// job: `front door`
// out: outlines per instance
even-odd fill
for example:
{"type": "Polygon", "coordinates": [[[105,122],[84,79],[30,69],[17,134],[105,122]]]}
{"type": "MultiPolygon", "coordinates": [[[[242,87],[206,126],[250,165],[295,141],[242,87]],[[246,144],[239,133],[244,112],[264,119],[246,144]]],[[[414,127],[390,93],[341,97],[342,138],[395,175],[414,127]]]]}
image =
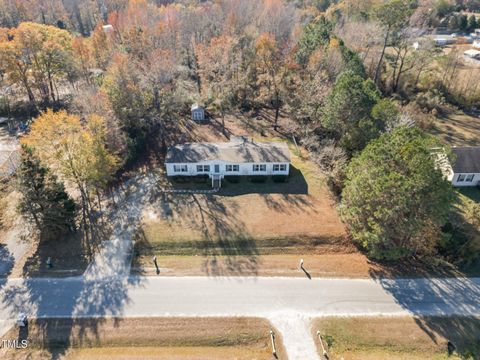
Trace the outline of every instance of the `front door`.
{"type": "Polygon", "coordinates": [[[215,164],[214,167],[214,173],[216,173],[216,174],[220,173],[220,166],[219,164],[215,164]]]}

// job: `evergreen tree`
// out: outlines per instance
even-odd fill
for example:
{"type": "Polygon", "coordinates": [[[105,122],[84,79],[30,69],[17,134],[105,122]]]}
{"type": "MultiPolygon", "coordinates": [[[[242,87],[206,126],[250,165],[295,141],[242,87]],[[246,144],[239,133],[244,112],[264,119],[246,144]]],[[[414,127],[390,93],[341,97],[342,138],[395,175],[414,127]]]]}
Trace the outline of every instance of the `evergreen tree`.
{"type": "Polygon", "coordinates": [[[417,128],[398,127],[391,133],[387,133],[370,143],[359,156],[353,159],[348,167],[341,205],[341,215],[355,241],[366,248],[372,258],[387,259],[396,259],[416,255],[428,254],[434,252],[441,238],[441,228],[447,219],[454,198],[452,186],[444,177],[441,171],[436,165],[431,149],[440,146],[438,140],[417,128]]]}
{"type": "Polygon", "coordinates": [[[18,172],[19,180],[19,189],[23,196],[19,209],[22,214],[33,221],[42,234],[42,239],[50,238],[61,235],[74,228],[75,204],[66,192],[62,183],[41,164],[39,159],[34,154],[31,148],[24,145],[22,148],[22,153],[21,164],[18,172]]]}
{"type": "Polygon", "coordinates": [[[295,59],[297,63],[304,67],[307,65],[311,54],[321,46],[325,46],[329,43],[332,31],[333,31],[333,23],[323,16],[319,19],[308,24],[304,27],[303,32],[298,42],[298,49],[295,55],[295,59]]]}
{"type": "Polygon", "coordinates": [[[472,32],[477,28],[478,24],[477,20],[475,15],[471,15],[468,20],[468,30],[472,32]]]}
{"type": "Polygon", "coordinates": [[[467,31],[468,27],[468,19],[467,15],[463,14],[459,16],[459,29],[463,31],[467,31]]]}
{"type": "Polygon", "coordinates": [[[350,71],[346,71],[339,75],[337,78],[332,92],[327,99],[323,112],[321,122],[324,128],[336,134],[342,147],[349,152],[363,149],[370,140],[377,137],[381,129],[377,125],[371,117],[371,111],[380,98],[380,93],[371,79],[366,80],[359,75],[350,71]]]}

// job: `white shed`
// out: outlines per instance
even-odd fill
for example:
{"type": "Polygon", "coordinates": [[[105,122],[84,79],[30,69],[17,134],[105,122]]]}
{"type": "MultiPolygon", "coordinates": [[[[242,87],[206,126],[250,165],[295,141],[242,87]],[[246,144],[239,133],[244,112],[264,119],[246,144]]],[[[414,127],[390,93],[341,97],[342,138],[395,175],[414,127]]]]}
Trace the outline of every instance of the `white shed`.
{"type": "Polygon", "coordinates": [[[105,33],[108,33],[113,31],[114,29],[112,25],[110,24],[106,24],[108,25],[103,25],[102,28],[105,33]]]}
{"type": "Polygon", "coordinates": [[[205,120],[205,112],[204,108],[197,103],[194,103],[191,107],[191,112],[192,120],[198,121],[202,121],[205,120]]]}

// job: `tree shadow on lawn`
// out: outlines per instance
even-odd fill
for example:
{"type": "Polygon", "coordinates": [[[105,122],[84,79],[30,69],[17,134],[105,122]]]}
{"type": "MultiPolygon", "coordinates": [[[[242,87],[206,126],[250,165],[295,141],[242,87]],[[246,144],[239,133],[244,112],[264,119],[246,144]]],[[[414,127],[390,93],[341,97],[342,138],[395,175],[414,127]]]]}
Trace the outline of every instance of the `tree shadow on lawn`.
{"type": "Polygon", "coordinates": [[[480,317],[464,317],[452,316],[446,317],[432,316],[430,317],[416,317],[415,322],[430,338],[436,345],[443,343],[445,339],[453,345],[459,355],[467,359],[478,359],[480,356],[480,317]]]}
{"type": "Polygon", "coordinates": [[[458,188],[457,191],[474,202],[476,203],[480,203],[480,189],[477,187],[466,187],[462,188],[458,188]]]}
{"type": "MultiPolygon", "coordinates": [[[[118,277],[95,281],[87,281],[80,277],[64,279],[29,278],[4,288],[1,293],[2,307],[7,309],[15,316],[21,312],[26,313],[30,322],[35,322],[40,341],[37,345],[49,350],[52,359],[60,359],[65,355],[68,348],[98,343],[100,339],[99,327],[105,321],[105,317],[121,317],[125,306],[130,302],[129,293],[129,288],[142,286],[143,280],[137,277],[118,277]]],[[[25,337],[25,330],[18,334],[20,339],[25,337]]],[[[119,325],[119,320],[116,320],[115,325],[119,325]]]]}
{"type": "Polygon", "coordinates": [[[78,233],[66,235],[63,239],[40,241],[37,245],[35,252],[27,258],[23,268],[23,276],[27,277],[38,276],[46,276],[50,275],[57,276],[69,276],[82,274],[88,265],[88,258],[87,253],[82,243],[82,236],[79,231],[78,233]],[[47,265],[47,258],[51,258],[52,266],[50,269],[47,265]]]}
{"type": "Polygon", "coordinates": [[[216,195],[230,197],[251,194],[259,194],[269,208],[277,212],[290,213],[294,211],[300,210],[304,212],[316,213],[314,205],[309,196],[309,186],[301,170],[290,164],[290,173],[285,182],[275,182],[272,177],[267,177],[265,182],[255,183],[246,178],[241,178],[238,183],[231,183],[227,180],[223,180],[221,191],[216,195]]]}
{"type": "MultiPolygon", "coordinates": [[[[392,272],[388,273],[387,279],[385,270],[379,271],[371,271],[371,275],[394,299],[401,307],[411,313],[415,318],[416,323],[437,343],[439,335],[453,342],[457,346],[459,353],[466,354],[473,349],[480,344],[480,307],[479,303],[480,295],[480,278],[473,278],[461,277],[461,273],[454,269],[446,269],[435,274],[439,277],[431,278],[432,272],[425,271],[424,277],[412,278],[392,278],[392,272]],[[455,275],[460,277],[451,277],[455,275]]],[[[416,275],[422,275],[416,268],[416,275]]],[[[476,356],[480,355],[477,351],[476,356]]]]}
{"type": "MultiPolygon", "coordinates": [[[[237,210],[235,206],[227,207],[214,196],[204,196],[205,201],[201,201],[199,195],[192,195],[193,211],[198,211],[200,218],[199,222],[193,221],[192,225],[200,228],[202,232],[203,238],[198,243],[204,257],[203,269],[207,275],[216,276],[241,275],[243,274],[258,275],[257,262],[258,250],[256,244],[246,231],[243,223],[236,218],[235,214],[237,210]],[[225,262],[217,261],[220,255],[225,262]]],[[[193,220],[194,216],[189,218],[193,220]]]]}
{"type": "Polygon", "coordinates": [[[10,274],[14,266],[15,262],[14,256],[11,254],[6,245],[2,244],[0,244],[0,289],[6,284],[8,277],[10,274]]]}
{"type": "MultiPolygon", "coordinates": [[[[32,276],[48,276],[53,274],[55,276],[68,276],[79,275],[83,273],[91,259],[88,253],[86,241],[82,230],[80,229],[74,232],[68,232],[60,237],[50,238],[44,238],[40,233],[40,238],[35,251],[26,261],[23,268],[23,276],[27,277],[32,276]],[[52,266],[48,267],[46,262],[50,257],[52,266]]],[[[108,219],[97,213],[97,217],[94,219],[92,227],[95,233],[95,240],[90,246],[95,254],[102,241],[109,238],[111,231],[109,219],[108,219]]]]}
{"type": "Polygon", "coordinates": [[[163,194],[160,204],[162,216],[169,218],[174,213],[183,220],[183,226],[201,233],[201,238],[183,241],[174,239],[170,242],[161,242],[157,244],[150,244],[144,235],[140,234],[140,240],[144,242],[142,251],[146,251],[148,255],[153,255],[152,251],[159,252],[171,252],[200,254],[204,257],[203,268],[207,275],[216,276],[243,275],[257,275],[257,258],[259,253],[255,242],[245,229],[245,224],[236,217],[236,213],[241,210],[234,203],[227,207],[217,196],[194,194],[163,194]]]}
{"type": "Polygon", "coordinates": [[[254,182],[249,179],[250,177],[241,176],[237,177],[238,182],[231,182],[227,179],[222,180],[222,187],[217,195],[226,196],[236,196],[248,194],[279,194],[287,196],[288,195],[308,195],[308,184],[300,169],[299,169],[290,164],[290,173],[284,182],[274,182],[271,176],[265,176],[265,182],[254,182]]]}
{"type": "MultiPolygon", "coordinates": [[[[129,289],[143,285],[144,279],[135,277],[117,276],[96,280],[85,280],[82,276],[65,278],[47,277],[30,277],[34,275],[48,275],[57,268],[64,270],[72,270],[72,264],[76,273],[83,272],[89,261],[82,243],[81,233],[77,233],[62,243],[62,240],[41,242],[36,251],[27,261],[24,265],[23,271],[24,279],[5,286],[0,293],[0,307],[8,310],[11,315],[15,317],[21,312],[27,314],[28,318],[34,320],[42,341],[38,345],[48,350],[52,359],[61,359],[65,354],[67,349],[72,346],[83,346],[86,340],[88,345],[99,341],[99,327],[104,321],[105,316],[114,317],[121,316],[126,305],[130,302],[129,289]],[[53,259],[53,269],[48,269],[45,262],[47,256],[53,259]],[[49,319],[53,317],[62,319],[49,319]]],[[[99,221],[97,229],[99,236],[104,238],[108,237],[99,221]]],[[[20,340],[28,335],[29,328],[18,333],[20,340]]],[[[64,271],[61,275],[70,274],[64,271]]]]}
{"type": "Polygon", "coordinates": [[[7,246],[3,244],[0,244],[0,278],[7,277],[11,272],[13,268],[14,264],[14,260],[15,260],[13,256],[10,252],[7,246]]]}

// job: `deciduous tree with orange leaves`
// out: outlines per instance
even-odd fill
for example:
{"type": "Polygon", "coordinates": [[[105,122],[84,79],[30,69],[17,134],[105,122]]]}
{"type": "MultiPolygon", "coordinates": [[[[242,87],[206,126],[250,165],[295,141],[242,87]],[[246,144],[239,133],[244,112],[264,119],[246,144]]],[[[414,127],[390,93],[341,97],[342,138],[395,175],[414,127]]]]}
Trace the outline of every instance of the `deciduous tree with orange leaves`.
{"type": "Polygon", "coordinates": [[[290,67],[287,56],[281,52],[274,37],[268,33],[263,33],[256,39],[255,46],[256,60],[258,75],[258,84],[260,88],[260,97],[265,101],[270,102],[275,110],[275,122],[274,126],[277,128],[280,109],[284,101],[288,86],[288,77],[290,73],[290,67]]]}
{"type": "Polygon", "coordinates": [[[21,85],[26,92],[31,103],[34,104],[35,100],[34,89],[38,92],[43,100],[47,103],[58,101],[57,81],[72,71],[73,60],[71,43],[72,38],[69,32],[48,25],[26,22],[15,28],[8,30],[7,35],[0,38],[0,62],[10,82],[21,85]]]}
{"type": "Polygon", "coordinates": [[[96,239],[95,223],[92,216],[92,211],[95,207],[94,198],[98,194],[98,190],[104,188],[118,167],[119,159],[111,150],[107,148],[106,141],[107,132],[105,120],[101,116],[92,115],[82,120],[79,116],[69,114],[64,110],[56,112],[50,109],[43,113],[33,122],[29,134],[22,138],[22,143],[32,148],[44,164],[69,185],[77,189],[80,195],[82,210],[82,222],[88,253],[92,254],[92,246],[96,239]]]}

